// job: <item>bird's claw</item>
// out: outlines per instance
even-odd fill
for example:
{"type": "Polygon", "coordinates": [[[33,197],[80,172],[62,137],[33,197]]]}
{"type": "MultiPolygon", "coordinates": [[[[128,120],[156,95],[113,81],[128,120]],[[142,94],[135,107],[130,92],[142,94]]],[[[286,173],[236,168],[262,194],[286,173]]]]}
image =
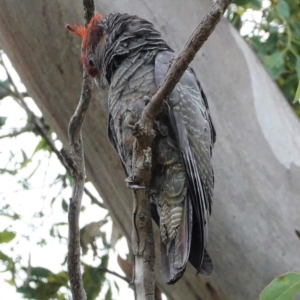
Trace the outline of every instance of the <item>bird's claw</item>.
{"type": "Polygon", "coordinates": [[[138,121],[137,123],[136,123],[132,125],[133,124],[128,124],[127,127],[128,128],[132,131],[132,135],[134,136],[138,136],[140,133],[140,125],[138,121]]]}
{"type": "Polygon", "coordinates": [[[143,97],[143,101],[145,104],[145,106],[148,105],[148,104],[150,101],[151,100],[150,97],[146,96],[143,97]]]}
{"type": "Polygon", "coordinates": [[[133,190],[142,189],[146,188],[144,186],[140,186],[136,180],[135,181],[132,175],[131,175],[125,179],[125,181],[127,185],[127,187],[133,190]]]}

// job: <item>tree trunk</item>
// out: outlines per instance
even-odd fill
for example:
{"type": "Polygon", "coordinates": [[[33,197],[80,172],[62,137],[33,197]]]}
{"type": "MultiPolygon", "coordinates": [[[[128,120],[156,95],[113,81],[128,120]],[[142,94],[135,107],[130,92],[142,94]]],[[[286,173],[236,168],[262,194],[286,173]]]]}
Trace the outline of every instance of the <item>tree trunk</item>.
{"type": "MultiPolygon", "coordinates": [[[[156,274],[159,287],[171,299],[257,299],[260,292],[267,283],[280,274],[290,270],[300,270],[299,240],[294,229],[300,229],[299,206],[300,184],[300,123],[289,106],[256,57],[232,26],[223,20],[204,46],[193,64],[208,98],[217,134],[217,142],[213,154],[216,181],[212,216],[210,223],[208,250],[213,260],[215,268],[212,277],[195,276],[195,270],[189,265],[185,276],[174,286],[166,286],[161,279],[159,263],[159,238],[156,234],[156,274]]],[[[79,100],[81,81],[80,40],[63,29],[66,23],[83,23],[83,10],[81,1],[58,1],[0,0],[0,44],[8,55],[31,95],[42,111],[47,121],[67,146],[67,124],[79,100]]],[[[87,173],[108,207],[113,219],[122,229],[126,237],[130,237],[131,229],[132,198],[124,183],[125,176],[115,152],[110,145],[107,136],[107,114],[106,93],[97,91],[84,125],[83,134],[87,173]]],[[[103,14],[111,12],[126,12],[138,15],[152,21],[175,50],[180,49],[210,6],[210,0],[166,0],[162,1],[126,0],[102,1],[98,2],[98,10],[103,14]]]]}

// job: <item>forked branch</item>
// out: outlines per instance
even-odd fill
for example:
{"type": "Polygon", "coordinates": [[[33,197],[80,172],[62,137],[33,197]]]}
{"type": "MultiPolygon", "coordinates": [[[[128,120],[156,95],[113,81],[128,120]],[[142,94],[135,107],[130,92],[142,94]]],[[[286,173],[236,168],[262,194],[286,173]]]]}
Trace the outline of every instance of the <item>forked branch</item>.
{"type": "MultiPolygon", "coordinates": [[[[80,100],[76,110],[69,123],[69,138],[71,146],[71,153],[64,148],[61,153],[65,161],[71,170],[73,181],[72,197],[70,198],[70,202],[68,216],[69,227],[68,246],[68,272],[73,300],[87,300],[83,284],[81,273],[80,250],[80,236],[79,219],[82,197],[84,189],[85,174],[84,153],[81,128],[91,99],[92,87],[92,78],[88,75],[84,68],[83,75],[83,80],[80,100]]],[[[83,0],[85,23],[87,25],[94,14],[95,9],[94,0],[83,0]]]]}

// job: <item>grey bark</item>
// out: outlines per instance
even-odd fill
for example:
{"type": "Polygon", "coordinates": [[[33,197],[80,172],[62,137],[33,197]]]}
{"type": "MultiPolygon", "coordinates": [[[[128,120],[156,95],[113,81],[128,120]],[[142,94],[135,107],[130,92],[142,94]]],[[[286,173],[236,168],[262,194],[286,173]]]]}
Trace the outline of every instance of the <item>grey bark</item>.
{"type": "MultiPolygon", "coordinates": [[[[193,268],[189,266],[183,279],[177,285],[168,287],[162,282],[159,269],[159,240],[156,234],[156,274],[159,287],[171,299],[257,299],[260,292],[267,283],[280,274],[291,270],[300,271],[299,240],[294,230],[300,228],[298,199],[300,194],[300,123],[256,57],[239,35],[224,19],[197,56],[193,64],[208,98],[217,134],[217,142],[213,155],[216,183],[212,218],[210,220],[210,233],[208,249],[214,262],[215,270],[210,278],[195,275],[193,268]]],[[[82,23],[83,14],[81,1],[60,1],[0,0],[0,44],[9,56],[30,94],[39,106],[48,122],[64,143],[68,146],[67,133],[68,122],[77,104],[81,83],[80,40],[65,31],[65,23],[82,23]]],[[[131,231],[132,198],[124,182],[124,175],[117,157],[106,136],[107,103],[105,93],[97,93],[88,113],[83,130],[88,178],[92,180],[109,209],[114,220],[129,239],[131,231]]],[[[151,1],[131,0],[101,1],[97,9],[103,14],[110,12],[125,12],[137,14],[152,21],[175,50],[180,50],[209,7],[210,1],[184,0],[155,0],[151,1]]]]}

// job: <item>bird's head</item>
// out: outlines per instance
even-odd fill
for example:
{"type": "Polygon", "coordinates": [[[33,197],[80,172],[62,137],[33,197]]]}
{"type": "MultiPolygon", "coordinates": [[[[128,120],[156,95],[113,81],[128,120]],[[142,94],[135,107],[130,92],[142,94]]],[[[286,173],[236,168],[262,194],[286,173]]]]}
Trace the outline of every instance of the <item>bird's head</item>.
{"type": "Polygon", "coordinates": [[[112,76],[125,59],[137,55],[142,52],[146,52],[167,50],[172,51],[165,41],[161,39],[160,33],[153,28],[153,24],[148,21],[138,17],[126,14],[115,13],[103,17],[97,13],[91,20],[87,27],[66,25],[68,30],[82,38],[82,51],[81,60],[89,75],[93,77],[98,85],[103,86],[107,83],[111,83],[112,76]]]}
{"type": "Polygon", "coordinates": [[[86,28],[82,26],[72,25],[66,25],[66,28],[71,32],[81,37],[82,38],[81,51],[81,61],[87,72],[91,77],[98,79],[102,82],[103,72],[102,60],[105,43],[106,36],[104,23],[102,23],[103,18],[100,14],[96,14],[90,21],[86,28]]]}

